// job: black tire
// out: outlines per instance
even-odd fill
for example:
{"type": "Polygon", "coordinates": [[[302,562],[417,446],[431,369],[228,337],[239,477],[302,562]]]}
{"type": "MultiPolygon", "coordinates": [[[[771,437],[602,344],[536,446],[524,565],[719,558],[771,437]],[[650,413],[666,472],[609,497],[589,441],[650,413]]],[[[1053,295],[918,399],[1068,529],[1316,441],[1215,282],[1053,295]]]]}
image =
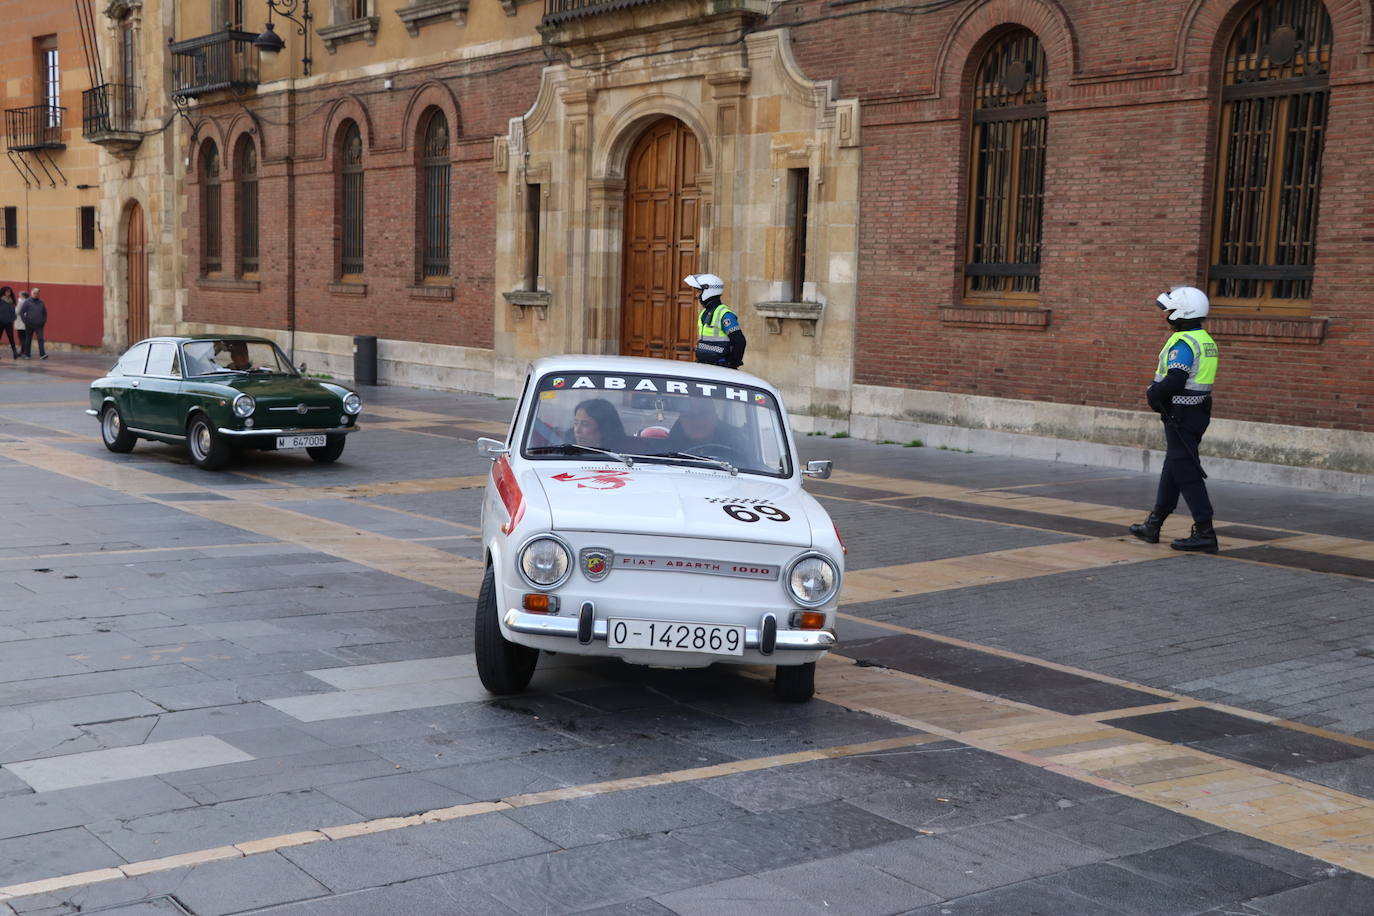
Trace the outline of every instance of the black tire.
{"type": "Polygon", "coordinates": [[[784,702],[799,703],[808,701],[813,697],[815,690],[815,661],[799,665],[785,666],[776,666],[774,688],[777,699],[784,702]]]}
{"type": "Polygon", "coordinates": [[[538,660],[539,650],[509,642],[501,633],[493,569],[488,565],[480,590],[476,608],[474,644],[476,664],[481,682],[488,691],[497,695],[511,695],[523,691],[531,680],[538,660]]]}
{"type": "Polygon", "coordinates": [[[313,460],[319,463],[331,463],[337,460],[343,452],[347,439],[345,435],[339,434],[327,435],[325,446],[309,447],[305,450],[313,460]]]}
{"type": "Polygon", "coordinates": [[[187,450],[190,460],[198,467],[205,470],[218,470],[226,466],[230,458],[230,448],[204,413],[196,413],[187,426],[187,450]]]}
{"type": "Polygon", "coordinates": [[[100,417],[102,439],[106,448],[111,452],[120,453],[129,453],[134,447],[138,438],[125,427],[119,409],[112,404],[106,406],[103,410],[100,417]]]}

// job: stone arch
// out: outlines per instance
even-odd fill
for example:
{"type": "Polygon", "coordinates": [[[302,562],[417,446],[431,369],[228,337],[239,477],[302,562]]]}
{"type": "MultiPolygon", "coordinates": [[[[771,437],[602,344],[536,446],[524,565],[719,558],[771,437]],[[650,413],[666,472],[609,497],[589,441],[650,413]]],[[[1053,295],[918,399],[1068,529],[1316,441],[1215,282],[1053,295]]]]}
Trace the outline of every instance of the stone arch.
{"type": "Polygon", "coordinates": [[[1056,0],[985,0],[970,7],[951,25],[937,55],[935,96],[944,97],[952,88],[960,100],[985,49],[998,35],[1013,27],[1024,27],[1036,35],[1045,51],[1048,62],[1048,87],[1052,96],[1062,95],[1070,79],[1079,72],[1081,64],[1077,38],[1067,15],[1056,0]]]}
{"type": "MultiPolygon", "coordinates": [[[[1197,74],[1211,86],[1213,73],[1220,66],[1233,30],[1241,19],[1249,12],[1254,0],[1192,0],[1180,23],[1175,54],[1179,69],[1184,72],[1197,74]]],[[[1359,68],[1359,53],[1370,51],[1371,31],[1374,27],[1374,0],[1322,0],[1331,21],[1334,40],[1332,72],[1359,68]]]]}
{"type": "Polygon", "coordinates": [[[223,133],[224,141],[224,147],[236,156],[241,143],[246,135],[255,146],[260,163],[266,157],[265,138],[261,124],[255,113],[245,112],[237,115],[231,120],[223,133]]]}
{"type": "Polygon", "coordinates": [[[431,79],[417,87],[408,101],[403,117],[402,148],[418,148],[428,119],[429,109],[436,108],[444,113],[448,123],[450,137],[455,140],[462,136],[461,110],[458,99],[447,85],[431,79]]]}
{"type": "Polygon", "coordinates": [[[374,127],[369,110],[356,96],[348,95],[337,99],[330,108],[325,118],[320,138],[320,158],[327,160],[331,163],[337,158],[339,140],[344,122],[350,120],[357,123],[362,137],[364,151],[375,152],[376,142],[374,127]]]}
{"type": "Polygon", "coordinates": [[[686,125],[696,136],[702,158],[702,172],[709,172],[714,168],[715,150],[707,120],[698,109],[678,97],[662,93],[646,94],[612,116],[604,132],[605,142],[593,153],[592,174],[597,177],[623,180],[629,155],[635,144],[646,129],[656,121],[664,117],[674,117],[686,125]]]}

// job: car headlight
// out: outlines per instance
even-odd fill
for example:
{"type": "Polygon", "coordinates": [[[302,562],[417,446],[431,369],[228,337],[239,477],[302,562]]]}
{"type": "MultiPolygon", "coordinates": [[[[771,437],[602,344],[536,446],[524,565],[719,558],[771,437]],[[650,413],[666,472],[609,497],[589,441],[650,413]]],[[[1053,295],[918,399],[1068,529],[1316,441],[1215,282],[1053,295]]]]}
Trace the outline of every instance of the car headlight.
{"type": "Polygon", "coordinates": [[[787,588],[794,599],[800,604],[808,606],[822,605],[833,597],[838,587],[839,577],[837,568],[829,559],[817,554],[808,554],[796,561],[790,568],[787,575],[787,588]]]}
{"type": "Polygon", "coordinates": [[[523,575],[531,584],[541,588],[552,588],[562,584],[568,577],[571,571],[571,552],[560,540],[545,535],[531,540],[521,549],[519,557],[519,566],[523,575]]]}
{"type": "Polygon", "coordinates": [[[343,399],[343,409],[347,414],[356,415],[360,413],[362,406],[360,397],[355,393],[349,393],[343,399]]]}
{"type": "Polygon", "coordinates": [[[243,418],[250,416],[254,411],[256,406],[254,398],[247,394],[240,394],[235,399],[233,403],[233,410],[236,416],[243,418]]]}

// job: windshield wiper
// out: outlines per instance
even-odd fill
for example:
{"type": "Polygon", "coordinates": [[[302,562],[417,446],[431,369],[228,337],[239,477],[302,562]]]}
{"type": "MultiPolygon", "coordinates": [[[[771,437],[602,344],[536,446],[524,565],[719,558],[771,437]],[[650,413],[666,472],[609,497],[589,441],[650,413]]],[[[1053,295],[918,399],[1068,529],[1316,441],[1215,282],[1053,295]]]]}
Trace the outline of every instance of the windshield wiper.
{"type": "Polygon", "coordinates": [[[219,367],[209,371],[196,373],[196,377],[201,377],[219,374],[233,373],[234,374],[248,374],[250,370],[237,369],[229,367],[219,367]]]}
{"type": "Polygon", "coordinates": [[[616,452],[595,447],[579,445],[574,443],[565,443],[560,445],[542,446],[527,449],[528,454],[559,454],[564,455],[597,454],[604,455],[615,459],[623,463],[628,467],[634,467],[634,458],[642,456],[628,456],[616,452]]]}
{"type": "Polygon", "coordinates": [[[735,466],[725,460],[687,453],[677,452],[658,453],[647,455],[631,455],[626,457],[634,459],[653,460],[657,459],[680,460],[691,461],[711,465],[727,471],[733,476],[737,476],[739,472],[735,466]]]}

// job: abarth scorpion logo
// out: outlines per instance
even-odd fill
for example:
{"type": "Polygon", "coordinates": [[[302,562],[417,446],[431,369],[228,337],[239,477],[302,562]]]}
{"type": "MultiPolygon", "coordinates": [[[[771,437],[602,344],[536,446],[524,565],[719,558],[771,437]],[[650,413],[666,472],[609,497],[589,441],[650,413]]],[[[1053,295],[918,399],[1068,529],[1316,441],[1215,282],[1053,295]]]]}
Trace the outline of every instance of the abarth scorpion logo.
{"type": "Polygon", "coordinates": [[[605,578],[611,569],[614,556],[613,552],[607,549],[589,548],[581,551],[580,555],[581,565],[584,574],[590,581],[599,581],[605,578]]]}

